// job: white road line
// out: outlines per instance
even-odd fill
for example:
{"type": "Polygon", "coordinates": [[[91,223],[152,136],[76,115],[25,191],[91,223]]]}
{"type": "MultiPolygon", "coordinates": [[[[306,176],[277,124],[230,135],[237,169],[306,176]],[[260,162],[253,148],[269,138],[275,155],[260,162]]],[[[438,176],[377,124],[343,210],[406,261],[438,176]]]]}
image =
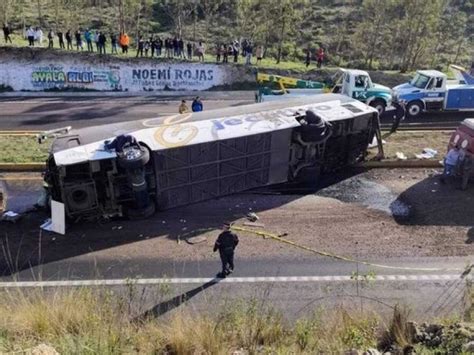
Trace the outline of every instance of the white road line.
{"type": "MultiPolygon", "coordinates": [[[[114,279],[92,280],[69,280],[47,281],[36,281],[0,282],[0,288],[53,287],[67,287],[90,286],[116,286],[133,284],[140,285],[173,284],[201,284],[213,281],[218,281],[222,283],[271,283],[312,282],[355,282],[354,278],[350,276],[338,276],[306,276],[274,277],[230,277],[225,279],[205,278],[161,278],[139,279],[114,279]]],[[[446,274],[442,275],[381,275],[366,279],[368,281],[440,281],[459,280],[461,275],[453,274],[446,274]]]]}

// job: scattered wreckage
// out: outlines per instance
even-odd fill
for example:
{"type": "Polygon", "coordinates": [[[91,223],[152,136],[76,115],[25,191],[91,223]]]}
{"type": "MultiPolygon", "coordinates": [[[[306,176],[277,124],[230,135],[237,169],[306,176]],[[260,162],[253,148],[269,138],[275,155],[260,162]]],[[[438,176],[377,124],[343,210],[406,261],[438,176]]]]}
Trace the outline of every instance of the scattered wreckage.
{"type": "Polygon", "coordinates": [[[364,159],[367,148],[375,136],[378,142],[379,154],[383,155],[378,114],[376,110],[358,101],[339,94],[322,94],[280,101],[262,103],[203,112],[91,127],[78,130],[72,130],[55,138],[47,164],[45,180],[52,203],[60,203],[64,211],[58,214],[74,219],[79,217],[92,218],[113,216],[148,217],[156,211],[194,203],[267,185],[282,183],[315,184],[321,174],[329,173],[364,159]]]}

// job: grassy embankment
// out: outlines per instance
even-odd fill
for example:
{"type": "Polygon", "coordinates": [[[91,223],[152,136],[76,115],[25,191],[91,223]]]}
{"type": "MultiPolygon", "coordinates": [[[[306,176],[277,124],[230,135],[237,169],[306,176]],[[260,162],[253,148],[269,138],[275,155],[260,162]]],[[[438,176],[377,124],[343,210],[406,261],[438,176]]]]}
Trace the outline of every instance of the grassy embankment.
{"type": "MultiPolygon", "coordinates": [[[[111,291],[94,289],[36,290],[27,294],[19,290],[1,292],[0,301],[0,353],[26,353],[39,344],[46,344],[53,347],[61,354],[128,354],[132,353],[205,354],[230,354],[237,350],[241,354],[269,353],[280,354],[342,354],[351,349],[363,351],[377,346],[383,350],[394,344],[400,350],[410,344],[407,325],[408,313],[395,309],[392,321],[386,322],[374,313],[350,311],[338,307],[327,310],[319,308],[307,312],[305,317],[290,322],[264,301],[253,300],[225,302],[221,305],[215,304],[212,317],[206,313],[194,311],[185,304],[165,315],[147,314],[143,307],[142,295],[131,282],[128,291],[120,295],[111,291]]],[[[461,342],[456,338],[452,339],[448,337],[438,349],[428,349],[421,345],[414,345],[420,354],[459,352],[465,339],[461,342]]],[[[171,292],[162,286],[154,300],[162,298],[164,293],[171,292]]]]}
{"type": "MultiPolygon", "coordinates": [[[[420,154],[424,148],[431,148],[437,150],[439,154],[434,158],[439,160],[443,157],[451,132],[447,131],[419,132],[405,132],[402,131],[383,138],[387,142],[384,147],[386,159],[396,159],[396,152],[402,152],[406,155],[408,159],[416,159],[415,154],[420,154]]],[[[34,136],[7,136],[0,136],[0,163],[41,163],[45,161],[48,155],[49,147],[52,141],[49,140],[39,146],[34,136]]]]}
{"type": "Polygon", "coordinates": [[[52,141],[49,140],[42,144],[38,144],[36,136],[32,135],[0,135],[0,163],[43,163],[47,158],[50,145],[52,141]]]}
{"type": "MultiPolygon", "coordinates": [[[[277,65],[274,59],[267,58],[263,58],[261,62],[258,66],[259,69],[273,69],[290,70],[303,73],[316,67],[316,63],[314,62],[308,67],[306,67],[305,63],[301,61],[287,61],[283,60],[277,65]]],[[[109,43],[107,46],[107,55],[112,56],[126,58],[136,58],[136,50],[133,48],[130,49],[128,54],[122,54],[119,49],[119,54],[111,54],[111,49],[109,43]]],[[[20,47],[28,47],[28,42],[19,35],[12,35],[13,45],[8,44],[7,46],[20,47]]],[[[215,63],[216,59],[215,55],[211,54],[212,50],[210,48],[205,56],[204,61],[206,63],[215,63]]],[[[78,52],[74,49],[73,51],[60,50],[58,47],[58,43],[56,38],[54,51],[68,52],[73,53],[78,52]]],[[[239,55],[239,63],[241,64],[245,62],[245,58],[239,55]]],[[[233,57],[229,57],[229,65],[233,65],[233,57]]],[[[45,48],[48,44],[47,40],[45,39],[42,47],[45,48]]],[[[252,64],[256,65],[256,58],[252,57],[252,64]]],[[[197,57],[193,57],[193,62],[197,62],[197,57]]],[[[6,44],[2,43],[0,45],[4,46],[6,44]]],[[[163,56],[159,59],[165,59],[163,56]]],[[[182,59],[178,60],[182,62],[182,59]]]]}

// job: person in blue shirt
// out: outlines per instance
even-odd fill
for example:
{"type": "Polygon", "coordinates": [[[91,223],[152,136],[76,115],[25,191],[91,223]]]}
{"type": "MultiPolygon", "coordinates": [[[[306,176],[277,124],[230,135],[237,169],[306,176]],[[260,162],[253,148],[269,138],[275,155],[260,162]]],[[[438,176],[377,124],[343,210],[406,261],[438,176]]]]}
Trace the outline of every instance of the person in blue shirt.
{"type": "Polygon", "coordinates": [[[86,29],[85,33],[84,31],[84,35],[87,45],[87,49],[89,52],[93,52],[92,39],[92,34],[89,29],[86,29]]]}
{"type": "Polygon", "coordinates": [[[193,100],[192,105],[192,111],[194,112],[198,112],[203,111],[203,105],[199,97],[197,97],[193,100]]]}

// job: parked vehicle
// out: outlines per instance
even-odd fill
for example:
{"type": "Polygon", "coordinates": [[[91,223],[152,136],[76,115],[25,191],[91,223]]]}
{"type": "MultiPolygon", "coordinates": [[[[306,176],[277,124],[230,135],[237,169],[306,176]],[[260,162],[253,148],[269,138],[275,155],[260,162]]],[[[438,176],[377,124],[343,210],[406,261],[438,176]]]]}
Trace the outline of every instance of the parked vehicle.
{"type": "Polygon", "coordinates": [[[409,117],[417,117],[423,112],[448,110],[452,111],[469,110],[474,110],[474,78],[460,67],[452,66],[453,70],[455,68],[461,69],[460,75],[456,75],[458,79],[452,83],[448,83],[447,75],[441,72],[434,70],[419,70],[411,81],[405,84],[399,85],[393,88],[395,100],[406,106],[406,111],[409,117]]]}
{"type": "Polygon", "coordinates": [[[447,150],[448,151],[456,146],[463,150],[463,158],[458,167],[457,168],[457,174],[461,176],[462,179],[461,184],[461,189],[467,189],[467,185],[469,180],[474,177],[474,119],[465,119],[458,127],[455,132],[451,135],[447,150]]]}
{"type": "Polygon", "coordinates": [[[74,219],[81,217],[91,218],[120,215],[131,217],[147,217],[155,211],[193,203],[262,186],[284,182],[311,184],[317,183],[320,174],[329,173],[364,159],[369,144],[377,137],[380,157],[383,155],[378,115],[374,109],[345,96],[333,94],[324,94],[313,96],[159,118],[91,127],[69,132],[55,139],[47,164],[45,179],[52,200],[64,204],[65,215],[74,219]]]}
{"type": "Polygon", "coordinates": [[[385,86],[373,83],[368,72],[362,70],[348,69],[341,69],[336,74],[334,78],[334,85],[331,92],[336,93],[341,93],[364,103],[375,108],[381,116],[386,110],[386,109],[392,106],[392,90],[385,86]]]}
{"type": "Polygon", "coordinates": [[[282,98],[290,98],[308,95],[311,95],[323,93],[324,87],[324,83],[308,80],[306,80],[278,75],[268,74],[257,72],[256,79],[259,86],[258,92],[256,92],[256,102],[278,100],[282,98]]]}
{"type": "Polygon", "coordinates": [[[381,116],[385,112],[387,108],[392,106],[392,93],[391,89],[385,86],[373,83],[369,75],[366,71],[340,68],[334,76],[331,85],[325,87],[323,83],[273,75],[257,74],[257,82],[262,85],[267,85],[273,83],[279,84],[279,90],[271,90],[266,86],[260,87],[257,97],[257,102],[307,95],[317,94],[325,92],[339,93],[358,100],[366,104],[375,108],[381,116]],[[293,83],[294,89],[286,90],[293,83]]]}

